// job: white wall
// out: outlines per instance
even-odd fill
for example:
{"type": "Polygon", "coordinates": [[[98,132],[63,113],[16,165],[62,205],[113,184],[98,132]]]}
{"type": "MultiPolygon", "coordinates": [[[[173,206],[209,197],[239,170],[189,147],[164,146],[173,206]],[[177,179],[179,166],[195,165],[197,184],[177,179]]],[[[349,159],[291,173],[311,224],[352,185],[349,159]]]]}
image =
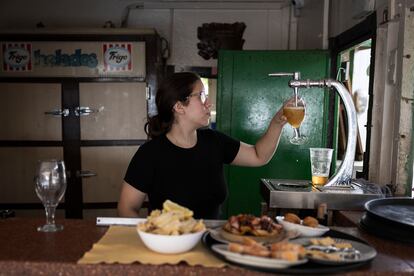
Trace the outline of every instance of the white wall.
{"type": "Polygon", "coordinates": [[[307,0],[304,2],[304,6],[299,12],[297,20],[298,21],[297,32],[297,49],[323,49],[323,22],[324,0],[307,0]]]}
{"type": "Polygon", "coordinates": [[[20,0],[2,0],[0,3],[0,28],[16,28],[20,29],[25,28],[34,28],[38,22],[42,22],[48,27],[100,27],[104,25],[104,22],[110,20],[119,27],[123,10],[129,3],[128,1],[104,0],[73,0],[69,1],[63,0],[38,0],[34,1],[20,0]]]}
{"type": "MultiPolygon", "coordinates": [[[[70,1],[58,0],[40,0],[36,1],[14,0],[2,0],[0,6],[0,29],[21,29],[34,28],[38,22],[42,22],[47,27],[102,27],[106,21],[112,21],[116,27],[120,27],[122,19],[126,16],[126,7],[130,5],[133,7],[130,11],[127,23],[128,27],[149,27],[154,28],[169,41],[171,55],[167,63],[179,66],[217,66],[217,60],[205,60],[197,54],[197,27],[205,23],[225,23],[244,22],[247,26],[243,37],[245,41],[243,49],[250,50],[262,50],[297,49],[297,18],[291,15],[290,0],[276,0],[272,2],[261,2],[256,0],[233,2],[220,1],[216,2],[196,1],[187,3],[170,1],[165,2],[155,1],[142,1],[142,5],[130,0],[74,0],[70,1]]],[[[311,35],[308,30],[304,30],[300,49],[317,49],[321,39],[318,35],[311,35]]],[[[299,19],[309,24],[314,21],[306,17],[306,12],[299,19]]],[[[319,22],[314,29],[316,33],[320,33],[319,22]]],[[[316,13],[312,12],[308,15],[314,17],[316,13]]],[[[312,0],[318,2],[324,2],[320,0],[312,0]]],[[[303,10],[306,10],[306,4],[303,10]]]]}
{"type": "Polygon", "coordinates": [[[276,50],[289,48],[289,41],[297,36],[294,28],[289,34],[289,29],[285,27],[289,25],[290,15],[290,8],[286,7],[281,9],[267,10],[240,10],[234,9],[230,10],[208,9],[186,9],[152,10],[140,9],[131,11],[130,18],[128,24],[129,27],[155,26],[161,35],[170,42],[171,56],[167,63],[178,66],[217,66],[217,60],[206,60],[198,55],[197,43],[199,42],[197,35],[197,29],[204,23],[227,23],[242,22],[246,24],[246,28],[243,37],[245,41],[242,49],[249,50],[276,50]]]}
{"type": "Polygon", "coordinates": [[[334,37],[351,28],[361,22],[365,17],[356,17],[358,14],[361,15],[364,7],[368,7],[373,9],[377,11],[377,18],[379,18],[378,22],[381,22],[383,8],[388,5],[388,0],[330,0],[330,17],[329,36],[334,37]]]}

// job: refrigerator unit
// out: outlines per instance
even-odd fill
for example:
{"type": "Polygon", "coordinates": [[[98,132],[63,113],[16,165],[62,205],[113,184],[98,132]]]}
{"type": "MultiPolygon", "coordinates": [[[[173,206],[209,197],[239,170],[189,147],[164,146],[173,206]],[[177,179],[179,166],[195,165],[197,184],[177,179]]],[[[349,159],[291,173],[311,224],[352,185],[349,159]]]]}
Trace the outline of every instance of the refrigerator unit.
{"type": "Polygon", "coordinates": [[[143,128],[149,113],[154,112],[154,97],[158,80],[163,72],[164,63],[161,54],[160,38],[154,30],[146,29],[102,29],[54,30],[40,29],[33,32],[0,31],[1,52],[0,61],[0,172],[2,191],[0,195],[0,209],[15,209],[18,215],[31,214],[42,207],[35,193],[33,180],[37,160],[53,158],[65,160],[68,180],[64,203],[59,206],[64,208],[66,217],[77,218],[92,216],[116,216],[116,206],[123,177],[129,162],[138,147],[148,139],[143,128]]]}

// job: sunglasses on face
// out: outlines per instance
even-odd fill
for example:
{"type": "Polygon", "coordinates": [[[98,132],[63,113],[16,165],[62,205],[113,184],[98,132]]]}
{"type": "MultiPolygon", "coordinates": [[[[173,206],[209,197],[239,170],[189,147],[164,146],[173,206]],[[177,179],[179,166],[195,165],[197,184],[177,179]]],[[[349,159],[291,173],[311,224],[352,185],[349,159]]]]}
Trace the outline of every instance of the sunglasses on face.
{"type": "Polygon", "coordinates": [[[192,97],[199,97],[200,100],[204,105],[206,101],[208,96],[206,95],[205,91],[200,91],[202,92],[193,93],[186,97],[186,100],[192,97]]]}

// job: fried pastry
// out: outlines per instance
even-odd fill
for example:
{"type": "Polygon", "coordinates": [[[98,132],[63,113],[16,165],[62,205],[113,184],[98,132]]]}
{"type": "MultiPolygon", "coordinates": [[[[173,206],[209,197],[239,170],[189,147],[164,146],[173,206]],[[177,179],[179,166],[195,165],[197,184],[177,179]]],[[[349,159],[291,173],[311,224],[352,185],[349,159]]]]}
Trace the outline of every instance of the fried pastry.
{"type": "Polygon", "coordinates": [[[293,251],[275,251],[271,252],[271,257],[276,259],[280,259],[288,261],[297,261],[301,258],[300,257],[298,253],[299,252],[293,251]]]}
{"type": "Polygon", "coordinates": [[[244,238],[242,244],[238,243],[229,243],[228,248],[229,251],[238,253],[243,254],[262,257],[266,257],[285,260],[290,261],[297,261],[301,259],[305,256],[305,250],[302,245],[290,243],[285,241],[277,243],[270,244],[262,244],[257,242],[250,238],[244,238]]]}
{"type": "Polygon", "coordinates": [[[300,224],[301,222],[300,218],[295,214],[291,213],[286,213],[284,216],[284,220],[295,224],[300,224]]]}
{"type": "Polygon", "coordinates": [[[302,223],[303,225],[315,228],[318,227],[319,223],[318,220],[313,217],[309,216],[306,216],[308,217],[304,218],[302,223]]]}
{"type": "Polygon", "coordinates": [[[343,249],[348,248],[352,248],[352,244],[350,243],[335,243],[335,247],[338,248],[343,249]]]}
{"type": "Polygon", "coordinates": [[[310,239],[310,243],[313,245],[330,246],[335,244],[335,240],[334,240],[330,237],[324,237],[326,238],[314,239],[310,239]]]}
{"type": "Polygon", "coordinates": [[[282,226],[276,223],[268,216],[256,217],[252,215],[241,214],[236,216],[231,216],[223,227],[223,229],[230,233],[238,235],[248,235],[252,236],[261,237],[274,236],[279,234],[282,230],[282,226]]]}

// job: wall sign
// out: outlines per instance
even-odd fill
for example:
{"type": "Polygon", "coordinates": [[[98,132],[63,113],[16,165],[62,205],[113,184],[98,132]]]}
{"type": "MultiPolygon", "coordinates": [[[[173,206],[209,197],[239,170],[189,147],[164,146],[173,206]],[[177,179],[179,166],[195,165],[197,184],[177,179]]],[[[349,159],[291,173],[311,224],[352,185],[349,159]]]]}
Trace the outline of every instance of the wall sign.
{"type": "Polygon", "coordinates": [[[46,42],[16,42],[0,41],[1,47],[0,63],[2,64],[0,71],[0,76],[25,77],[132,77],[145,78],[145,42],[46,42]]]}
{"type": "Polygon", "coordinates": [[[46,66],[55,67],[59,66],[66,67],[76,67],[85,66],[91,68],[96,68],[98,64],[97,55],[96,53],[82,53],[82,49],[75,49],[74,53],[66,53],[61,49],[57,49],[52,53],[42,53],[40,49],[34,50],[34,65],[41,67],[48,67],[46,66]]]}
{"type": "Polygon", "coordinates": [[[31,57],[32,53],[31,51],[32,47],[31,43],[3,43],[2,46],[3,58],[2,67],[5,72],[15,72],[32,71],[32,64],[31,57]]]}
{"type": "Polygon", "coordinates": [[[111,43],[107,44],[103,44],[104,59],[105,71],[132,71],[132,46],[130,43],[122,44],[124,43],[118,44],[114,44],[111,43]]]}

